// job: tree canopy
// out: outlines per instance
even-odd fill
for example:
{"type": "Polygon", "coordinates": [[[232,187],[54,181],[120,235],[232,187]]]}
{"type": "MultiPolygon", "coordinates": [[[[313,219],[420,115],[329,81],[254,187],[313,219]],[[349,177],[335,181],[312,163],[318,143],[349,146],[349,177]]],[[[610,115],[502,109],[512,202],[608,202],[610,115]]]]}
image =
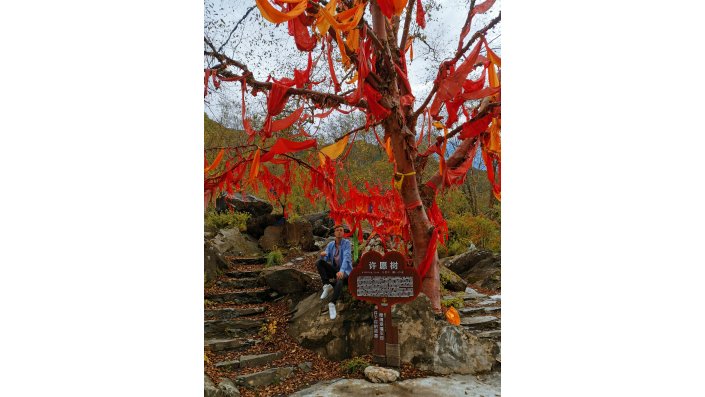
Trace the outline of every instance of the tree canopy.
{"type": "MultiPolygon", "coordinates": [[[[473,19],[491,9],[496,1],[486,0],[480,4],[472,0],[464,12],[467,16],[458,36],[457,50],[438,63],[430,91],[422,98],[415,96],[408,76],[414,40],[423,41],[427,15],[422,0],[256,0],[236,24],[224,42],[216,43],[212,37],[204,37],[204,93],[205,97],[225,85],[238,85],[242,135],[237,144],[218,148],[205,157],[205,200],[211,200],[216,193],[261,188],[273,200],[286,203],[294,185],[301,186],[307,198],[313,202],[325,201],[335,222],[347,223],[362,243],[362,222],[372,226],[373,234],[399,243],[387,248],[401,250],[409,255],[423,279],[423,290],[439,312],[437,248],[447,238],[448,228],[436,201],[436,195],[463,183],[479,149],[487,169],[487,176],[497,201],[500,197],[501,59],[489,45],[485,34],[500,23],[501,13],[473,31],[473,19]],[[278,70],[277,75],[258,80],[250,67],[250,54],[238,52],[227,54],[222,48],[250,12],[259,12],[266,22],[265,28],[282,30],[284,23],[293,47],[306,55],[306,67],[278,70]],[[384,150],[393,170],[387,181],[356,186],[341,172],[355,140],[367,134],[384,150]],[[360,125],[338,133],[333,143],[320,147],[315,135],[315,121],[337,115],[360,114],[360,125]],[[266,98],[262,118],[246,106],[246,97],[261,94],[266,98]],[[422,177],[432,155],[438,156],[438,170],[424,181],[422,177]],[[447,146],[451,138],[459,140],[452,154],[447,146]],[[408,253],[405,242],[412,242],[413,249],[408,253]]],[[[284,66],[288,60],[273,53],[267,57],[284,66]]]]}

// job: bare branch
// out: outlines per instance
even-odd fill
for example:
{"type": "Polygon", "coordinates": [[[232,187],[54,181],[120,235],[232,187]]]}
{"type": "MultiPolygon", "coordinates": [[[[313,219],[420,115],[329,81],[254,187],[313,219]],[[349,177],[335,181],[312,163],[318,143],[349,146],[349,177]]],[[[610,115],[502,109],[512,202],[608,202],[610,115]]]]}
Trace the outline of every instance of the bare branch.
{"type": "MultiPolygon", "coordinates": [[[[455,55],[451,60],[442,62],[438,69],[440,74],[444,68],[458,61],[458,60],[480,36],[484,35],[487,31],[495,26],[501,19],[501,11],[500,14],[487,25],[475,33],[468,42],[461,50],[457,51],[455,55]]],[[[439,87],[439,83],[435,81],[432,89],[420,107],[411,115],[415,118],[421,114],[428,104],[438,89],[439,87]]]]}
{"type": "Polygon", "coordinates": [[[256,8],[256,6],[251,6],[246,12],[242,18],[237,22],[235,26],[231,31],[224,43],[221,45],[217,51],[218,52],[222,51],[223,47],[227,44],[230,39],[232,35],[240,24],[242,22],[245,20],[252,10],[256,8]]]}
{"type": "Polygon", "coordinates": [[[415,4],[414,0],[408,0],[407,10],[403,30],[401,41],[399,46],[402,50],[405,48],[406,42],[408,38],[408,34],[411,20],[411,16],[414,8],[414,4],[415,4]]]}

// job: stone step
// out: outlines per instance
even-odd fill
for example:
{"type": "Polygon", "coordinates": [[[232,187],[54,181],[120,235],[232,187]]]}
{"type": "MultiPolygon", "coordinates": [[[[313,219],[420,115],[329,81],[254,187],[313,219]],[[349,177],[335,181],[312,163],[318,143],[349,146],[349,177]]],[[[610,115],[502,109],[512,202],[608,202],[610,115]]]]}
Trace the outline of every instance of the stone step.
{"type": "Polygon", "coordinates": [[[235,270],[233,271],[229,271],[225,273],[227,277],[239,279],[246,278],[256,278],[260,275],[261,271],[262,270],[249,270],[239,271],[235,270]]]}
{"type": "Polygon", "coordinates": [[[262,386],[266,386],[274,383],[278,383],[292,375],[294,371],[294,367],[280,367],[278,368],[273,368],[258,372],[241,376],[236,379],[235,383],[250,388],[256,388],[262,386]]]}
{"type": "Polygon", "coordinates": [[[243,264],[247,265],[252,264],[265,264],[267,260],[267,256],[258,256],[240,257],[235,256],[231,257],[227,257],[227,259],[231,261],[231,263],[238,264],[243,264]]]}
{"type": "Polygon", "coordinates": [[[215,367],[226,370],[233,370],[238,368],[253,367],[260,366],[279,359],[283,357],[283,352],[279,351],[279,352],[259,354],[257,355],[243,355],[237,360],[225,361],[216,363],[215,367]]]}
{"type": "Polygon", "coordinates": [[[227,337],[237,337],[256,334],[259,329],[266,323],[266,319],[234,318],[236,319],[216,320],[208,320],[204,321],[204,334],[206,338],[227,337]]]}
{"type": "Polygon", "coordinates": [[[204,342],[204,347],[205,349],[213,352],[227,350],[241,350],[249,347],[257,343],[254,339],[231,338],[221,339],[213,338],[215,339],[206,339],[204,342]]]}
{"type": "Polygon", "coordinates": [[[458,311],[461,316],[468,315],[474,315],[482,313],[489,313],[494,312],[501,311],[501,307],[463,307],[465,308],[458,309],[458,311]]]}
{"type": "Polygon", "coordinates": [[[204,310],[205,317],[217,319],[228,319],[247,316],[263,313],[268,309],[265,307],[255,307],[253,308],[227,308],[208,310],[204,310]]]}
{"type": "Polygon", "coordinates": [[[253,277],[251,278],[243,278],[227,280],[217,281],[216,284],[217,285],[224,288],[240,289],[241,288],[251,288],[255,287],[259,285],[257,279],[253,277]]]}
{"type": "Polygon", "coordinates": [[[472,328],[479,329],[477,328],[488,329],[497,328],[499,321],[498,317],[490,316],[478,316],[474,317],[469,317],[461,318],[461,325],[472,328]]]}
{"type": "Polygon", "coordinates": [[[267,288],[264,288],[252,291],[241,291],[226,293],[206,294],[205,299],[215,302],[241,304],[257,304],[272,300],[280,295],[276,292],[267,288]]]}
{"type": "Polygon", "coordinates": [[[490,331],[485,331],[477,333],[476,336],[480,337],[481,338],[497,338],[501,337],[501,330],[488,330],[490,331]]]}

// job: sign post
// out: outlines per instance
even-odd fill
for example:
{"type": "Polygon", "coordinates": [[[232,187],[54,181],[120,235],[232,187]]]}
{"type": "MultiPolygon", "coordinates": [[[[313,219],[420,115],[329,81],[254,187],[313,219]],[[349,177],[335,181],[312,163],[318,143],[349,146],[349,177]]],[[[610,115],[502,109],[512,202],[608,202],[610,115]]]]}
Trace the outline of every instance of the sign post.
{"type": "Polygon", "coordinates": [[[373,361],[380,364],[400,367],[400,349],[398,341],[398,329],[392,324],[391,311],[393,304],[415,300],[420,291],[421,281],[412,263],[407,263],[401,252],[393,251],[388,252],[383,255],[375,251],[370,251],[362,255],[358,264],[349,275],[348,283],[350,291],[354,298],[375,304],[373,312],[373,361]]]}

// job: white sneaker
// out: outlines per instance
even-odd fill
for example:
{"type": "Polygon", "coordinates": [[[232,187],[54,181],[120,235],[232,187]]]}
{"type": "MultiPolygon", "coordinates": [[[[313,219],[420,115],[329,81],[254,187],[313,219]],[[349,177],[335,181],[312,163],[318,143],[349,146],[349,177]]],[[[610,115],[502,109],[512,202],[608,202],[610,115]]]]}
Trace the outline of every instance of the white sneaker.
{"type": "Polygon", "coordinates": [[[328,297],[333,290],[333,287],[329,284],[327,284],[323,286],[323,291],[320,297],[321,301],[322,300],[328,297]]]}
{"type": "Polygon", "coordinates": [[[337,314],[336,310],[335,305],[332,301],[328,304],[329,308],[329,315],[331,320],[333,320],[336,318],[337,314]]]}

